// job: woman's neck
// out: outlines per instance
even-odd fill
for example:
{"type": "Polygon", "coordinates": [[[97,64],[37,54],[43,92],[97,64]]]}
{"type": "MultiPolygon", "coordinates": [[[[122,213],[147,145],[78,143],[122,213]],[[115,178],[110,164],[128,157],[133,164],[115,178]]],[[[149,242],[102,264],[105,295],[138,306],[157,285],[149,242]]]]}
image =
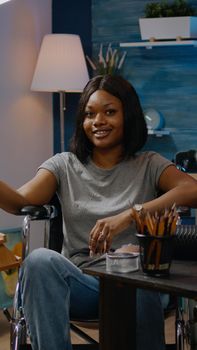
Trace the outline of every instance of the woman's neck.
{"type": "Polygon", "coordinates": [[[112,168],[113,167],[117,164],[121,162],[123,158],[123,154],[122,150],[117,152],[111,152],[104,150],[94,150],[93,153],[92,158],[92,162],[93,160],[94,164],[101,168],[108,169],[112,168]]]}

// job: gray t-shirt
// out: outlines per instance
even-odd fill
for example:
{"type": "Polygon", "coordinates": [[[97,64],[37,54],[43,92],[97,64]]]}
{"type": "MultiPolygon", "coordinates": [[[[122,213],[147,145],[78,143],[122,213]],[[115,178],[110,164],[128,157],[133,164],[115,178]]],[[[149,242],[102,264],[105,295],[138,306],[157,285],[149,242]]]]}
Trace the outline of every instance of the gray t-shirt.
{"type": "MultiPolygon", "coordinates": [[[[131,207],[137,203],[143,203],[151,200],[157,196],[157,187],[159,178],[163,170],[173,163],[154,152],[144,152],[121,162],[112,168],[108,170],[97,167],[91,160],[86,164],[82,164],[74,154],[69,152],[65,152],[56,155],[43,163],[39,168],[44,168],[52,172],[56,177],[58,184],[57,193],[62,207],[64,240],[62,254],[69,258],[74,263],[80,267],[88,266],[102,258],[90,258],[88,249],[89,233],[94,226],[97,220],[103,218],[117,214],[131,207]]],[[[135,226],[133,223],[129,228],[115,237],[112,243],[112,249],[118,248],[124,244],[132,243],[136,243],[135,232],[135,226]]]]}

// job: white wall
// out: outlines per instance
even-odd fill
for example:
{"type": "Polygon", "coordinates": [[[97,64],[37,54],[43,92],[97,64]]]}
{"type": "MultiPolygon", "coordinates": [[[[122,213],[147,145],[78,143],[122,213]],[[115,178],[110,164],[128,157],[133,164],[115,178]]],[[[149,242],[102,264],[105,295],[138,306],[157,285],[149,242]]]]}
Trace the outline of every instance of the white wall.
{"type": "MultiPolygon", "coordinates": [[[[34,175],[37,168],[40,163],[52,155],[53,151],[52,98],[50,93],[36,93],[30,91],[31,82],[36,61],[42,39],[44,35],[51,32],[51,0],[13,0],[0,6],[0,178],[16,188],[20,186],[34,175]]],[[[20,225],[21,219],[13,215],[7,214],[0,210],[0,227],[11,227],[20,225]]]]}

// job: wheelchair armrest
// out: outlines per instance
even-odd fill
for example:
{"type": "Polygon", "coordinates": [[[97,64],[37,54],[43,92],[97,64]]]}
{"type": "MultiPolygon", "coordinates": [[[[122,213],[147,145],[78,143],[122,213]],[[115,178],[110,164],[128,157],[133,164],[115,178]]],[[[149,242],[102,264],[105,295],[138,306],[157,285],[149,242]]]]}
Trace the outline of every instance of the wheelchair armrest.
{"type": "Polygon", "coordinates": [[[31,217],[31,220],[40,220],[53,219],[57,214],[56,208],[52,205],[44,205],[42,206],[26,206],[19,210],[19,212],[15,215],[23,215],[27,216],[27,215],[31,217]]]}

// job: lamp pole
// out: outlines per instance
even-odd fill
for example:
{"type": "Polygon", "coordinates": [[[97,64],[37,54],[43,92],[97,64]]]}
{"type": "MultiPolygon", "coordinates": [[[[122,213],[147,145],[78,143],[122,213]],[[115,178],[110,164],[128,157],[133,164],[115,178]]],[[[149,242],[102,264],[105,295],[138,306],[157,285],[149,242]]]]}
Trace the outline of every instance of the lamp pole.
{"type": "Polygon", "coordinates": [[[65,148],[65,143],[64,126],[64,119],[66,107],[66,95],[64,91],[59,91],[60,99],[60,140],[61,152],[64,152],[65,148]]]}

